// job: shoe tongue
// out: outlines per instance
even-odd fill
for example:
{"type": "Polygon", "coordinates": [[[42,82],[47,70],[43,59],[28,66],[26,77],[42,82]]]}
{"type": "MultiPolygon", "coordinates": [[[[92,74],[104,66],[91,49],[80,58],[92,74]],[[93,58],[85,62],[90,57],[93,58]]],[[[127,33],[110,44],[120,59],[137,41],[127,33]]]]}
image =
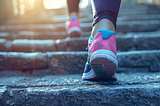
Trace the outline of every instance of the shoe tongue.
{"type": "Polygon", "coordinates": [[[90,35],[89,40],[89,42],[92,42],[93,40],[92,35],[90,35]]]}
{"type": "Polygon", "coordinates": [[[102,36],[103,39],[107,39],[113,35],[114,33],[114,35],[116,34],[112,31],[106,30],[100,30],[97,32],[101,32],[102,36]]]}
{"type": "Polygon", "coordinates": [[[73,16],[69,19],[74,20],[78,17],[74,16],[73,16]]]}
{"type": "Polygon", "coordinates": [[[93,40],[92,37],[92,35],[90,35],[88,42],[88,46],[90,46],[93,40]]]}

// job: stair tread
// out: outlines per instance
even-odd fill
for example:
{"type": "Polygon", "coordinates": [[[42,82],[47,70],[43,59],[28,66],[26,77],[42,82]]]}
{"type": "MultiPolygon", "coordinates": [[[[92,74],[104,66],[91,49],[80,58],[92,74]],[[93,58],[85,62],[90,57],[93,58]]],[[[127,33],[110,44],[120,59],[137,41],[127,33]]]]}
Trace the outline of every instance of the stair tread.
{"type": "MultiPolygon", "coordinates": [[[[159,26],[160,20],[158,19],[156,20],[142,20],[124,21],[120,22],[122,21],[117,22],[117,28],[116,30],[120,32],[137,32],[154,31],[159,30],[160,24],[159,26]]],[[[0,32],[10,32],[27,31],[44,31],[48,32],[59,31],[64,31],[66,30],[65,25],[65,23],[59,23],[57,24],[37,24],[21,25],[1,25],[0,28],[0,32]]],[[[91,31],[92,27],[92,26],[91,22],[87,23],[81,23],[82,29],[82,31],[91,31]]]]}
{"type": "Polygon", "coordinates": [[[159,7],[157,6],[146,4],[139,5],[132,3],[122,3],[122,4],[117,21],[117,31],[121,34],[117,36],[118,59],[119,65],[117,72],[118,81],[84,81],[81,79],[88,53],[85,50],[92,26],[92,15],[91,6],[87,7],[86,11],[80,9],[80,21],[82,24],[83,37],[77,38],[66,39],[66,31],[64,22],[67,19],[65,13],[65,8],[49,11],[45,11],[46,14],[36,13],[33,12],[8,21],[3,25],[0,26],[0,52],[0,77],[0,106],[13,105],[22,106],[20,105],[31,106],[37,106],[41,105],[52,106],[80,106],[96,106],[100,105],[105,106],[116,106],[114,105],[122,106],[126,105],[131,106],[147,105],[160,106],[160,94],[159,96],[160,88],[160,47],[159,43],[160,39],[160,22],[159,7]],[[73,51],[71,52],[65,52],[67,51],[73,51]],[[155,31],[157,32],[150,32],[155,31]]]}
{"type": "MultiPolygon", "coordinates": [[[[134,85],[138,87],[138,85],[142,85],[149,84],[159,83],[160,77],[160,72],[153,73],[149,72],[129,72],[127,73],[117,73],[117,76],[118,80],[116,81],[112,81],[108,82],[104,81],[86,81],[82,80],[82,76],[81,74],[67,75],[60,75],[62,76],[56,75],[52,75],[36,76],[36,78],[34,74],[27,74],[27,73],[20,76],[16,75],[15,76],[5,75],[1,74],[0,81],[0,86],[11,86],[15,88],[20,87],[46,87],[44,86],[48,87],[55,86],[55,88],[59,86],[76,86],[78,87],[86,85],[87,86],[98,85],[99,82],[102,85],[107,85],[111,87],[126,86],[126,85],[129,86],[134,85]]],[[[159,86],[160,86],[160,85],[156,85],[159,86]]],[[[15,73],[14,71],[13,73],[15,73]]]]}
{"type": "Polygon", "coordinates": [[[159,73],[119,73],[121,74],[117,74],[118,78],[118,81],[111,82],[99,81],[100,82],[92,81],[84,81],[81,79],[81,75],[70,75],[56,76],[48,75],[50,76],[37,77],[31,76],[25,77],[27,76],[15,77],[0,77],[0,99],[1,103],[9,105],[9,104],[20,105],[27,105],[29,106],[34,104],[39,105],[65,106],[68,105],[72,106],[79,105],[88,105],[92,104],[97,105],[116,105],[121,106],[128,105],[132,106],[133,105],[148,105],[150,104],[155,105],[159,105],[159,101],[160,97],[159,94],[160,86],[159,82],[160,78],[159,73]]]}
{"type": "MultiPolygon", "coordinates": [[[[81,52],[51,52],[43,53],[37,52],[33,53],[7,52],[0,52],[0,70],[10,69],[10,71],[14,70],[27,71],[31,72],[36,69],[50,69],[50,71],[48,71],[48,73],[63,75],[64,74],[75,74],[82,73],[84,68],[85,62],[86,62],[88,53],[86,52],[81,52]]],[[[143,72],[149,72],[147,71],[155,72],[159,72],[160,70],[160,50],[148,50],[144,51],[136,51],[122,52],[118,52],[117,56],[119,64],[119,68],[118,68],[117,72],[125,72],[129,71],[138,72],[136,71],[143,72]]],[[[47,73],[47,72],[44,72],[44,74],[47,73]]],[[[37,75],[41,75],[39,74],[37,73],[37,75]]]]}
{"type": "MultiPolygon", "coordinates": [[[[11,40],[3,39],[6,37],[12,39],[8,36],[12,36],[11,37],[16,34],[11,35],[8,33],[2,33],[2,36],[0,36],[1,40],[0,38],[0,44],[1,48],[0,49],[1,52],[43,52],[62,51],[86,51],[87,44],[89,35],[89,32],[84,32],[84,37],[76,38],[65,39],[66,37],[64,33],[62,39],[55,40],[51,39],[54,38],[55,35],[45,35],[45,37],[41,38],[41,34],[39,35],[33,32],[34,33],[28,32],[28,34],[26,33],[27,35],[23,35],[24,33],[20,33],[21,35],[14,36],[15,39],[11,40]],[[31,39],[25,39],[24,40],[25,36],[29,36],[27,37],[31,39]],[[22,38],[24,39],[20,39],[21,38],[22,38]]],[[[152,32],[145,32],[131,33],[131,32],[126,34],[116,35],[117,43],[117,50],[120,51],[126,51],[145,50],[159,50],[160,48],[159,42],[160,36],[160,31],[156,31],[152,32]]],[[[48,33],[43,33],[46,34],[48,33]]]]}

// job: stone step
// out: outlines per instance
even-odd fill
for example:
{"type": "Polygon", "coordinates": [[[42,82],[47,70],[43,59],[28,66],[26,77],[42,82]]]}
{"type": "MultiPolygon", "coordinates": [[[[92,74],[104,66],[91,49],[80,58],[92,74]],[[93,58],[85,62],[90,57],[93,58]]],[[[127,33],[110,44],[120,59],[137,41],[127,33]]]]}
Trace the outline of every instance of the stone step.
{"type": "MultiPolygon", "coordinates": [[[[67,36],[67,32],[65,31],[58,31],[50,32],[46,32],[38,31],[40,32],[28,31],[19,31],[21,32],[14,33],[10,32],[12,33],[8,32],[0,32],[0,39],[4,39],[13,41],[13,40],[17,39],[21,39],[36,40],[50,40],[65,39],[67,36]]],[[[84,31],[86,32],[82,32],[82,37],[90,37],[88,36],[92,33],[90,32],[84,31]]]]}
{"type": "Polygon", "coordinates": [[[137,21],[140,20],[138,21],[143,20],[159,20],[160,19],[160,15],[159,14],[153,15],[155,14],[145,15],[141,15],[143,14],[139,15],[129,15],[125,16],[127,15],[123,16],[119,16],[117,19],[117,22],[122,21],[137,21]]]}
{"type": "Polygon", "coordinates": [[[68,75],[58,76],[50,75],[38,77],[32,76],[28,76],[0,77],[0,106],[12,106],[14,105],[19,106],[25,105],[26,106],[39,106],[43,105],[48,106],[92,106],[90,105],[99,106],[135,106],[139,106],[143,105],[148,106],[148,105],[159,106],[160,104],[160,95],[159,97],[160,87],[159,83],[160,77],[160,73],[117,73],[118,80],[113,82],[113,81],[109,82],[101,81],[95,82],[97,81],[84,81],[81,79],[81,75],[68,75]]]}
{"type": "Polygon", "coordinates": [[[138,9],[146,9],[146,8],[149,8],[149,9],[156,9],[156,8],[159,8],[159,5],[158,4],[155,4],[153,2],[152,3],[150,2],[150,3],[147,3],[147,1],[146,2],[145,1],[138,1],[138,0],[135,0],[135,1],[134,0],[132,0],[128,2],[125,1],[125,2],[121,2],[121,7],[120,8],[125,10],[129,8],[132,8],[136,10],[137,9],[138,10],[138,9]],[[135,1],[136,1],[136,2],[135,1]],[[138,2],[137,1],[138,1],[138,2]]]}
{"type": "Polygon", "coordinates": [[[122,10],[120,8],[119,15],[119,16],[128,15],[143,15],[147,14],[145,15],[153,14],[157,14],[157,16],[160,12],[160,10],[159,12],[160,8],[153,8],[155,9],[148,8],[144,9],[146,8],[142,9],[144,8],[136,9],[130,9],[132,7],[127,8],[129,9],[122,10]]]}
{"type": "MultiPolygon", "coordinates": [[[[124,21],[120,22],[122,21],[117,22],[117,31],[120,32],[142,32],[155,31],[160,29],[160,20],[142,20],[140,21],[124,21]]],[[[65,25],[64,23],[61,23],[57,24],[38,24],[22,25],[4,25],[0,26],[0,32],[11,32],[28,31],[42,31],[47,32],[51,33],[49,32],[60,31],[66,31],[65,25]]],[[[82,31],[91,31],[92,27],[92,25],[89,21],[89,23],[81,23],[82,29],[82,31]]]]}
{"type": "Polygon", "coordinates": [[[142,20],[140,21],[124,21],[120,22],[122,21],[117,22],[117,27],[116,31],[121,32],[127,33],[128,32],[143,32],[156,31],[160,29],[160,23],[159,25],[160,21],[160,20],[142,20]]]}
{"type": "MultiPolygon", "coordinates": [[[[48,39],[50,40],[43,39],[45,40],[29,40],[25,39],[22,37],[24,39],[16,39],[12,41],[4,39],[0,39],[0,52],[24,52],[28,53],[33,52],[43,52],[62,51],[86,51],[88,40],[89,35],[88,37],[73,38],[67,39],[62,39],[54,40],[48,39]]],[[[117,41],[117,50],[120,51],[128,51],[133,50],[131,51],[138,50],[159,50],[160,48],[160,31],[156,31],[158,32],[150,32],[132,33],[128,33],[124,35],[116,35],[117,41]]],[[[36,35],[36,38],[41,37],[41,36],[36,35]]],[[[47,36],[49,35],[46,35],[46,38],[52,38],[47,36]]],[[[34,34],[33,37],[31,34],[31,38],[34,38],[34,34]]]]}
{"type": "MultiPolygon", "coordinates": [[[[59,74],[63,75],[64,74],[78,74],[83,72],[85,61],[86,63],[87,53],[88,52],[55,52],[41,53],[37,52],[35,53],[7,52],[0,52],[0,70],[11,70],[32,71],[38,69],[49,69],[50,71],[49,73],[59,74]]],[[[155,72],[160,72],[160,50],[151,50],[147,51],[138,51],[122,52],[118,52],[117,58],[118,56],[119,67],[117,71],[118,72],[136,71],[140,72],[141,71],[146,72],[150,71],[155,72]]]]}
{"type": "MultiPolygon", "coordinates": [[[[67,15],[58,15],[56,16],[52,14],[53,15],[41,15],[43,16],[28,18],[30,17],[21,17],[13,19],[11,19],[5,22],[6,25],[16,25],[31,24],[54,24],[61,23],[65,23],[65,22],[67,19],[67,15]]],[[[84,20],[90,20],[88,21],[92,22],[92,18],[93,19],[91,14],[83,14],[80,16],[80,20],[79,21],[83,23],[84,22],[86,21],[84,20]]]]}
{"type": "MultiPolygon", "coordinates": [[[[19,18],[18,20],[14,22],[14,20],[10,20],[10,21],[6,23],[10,24],[22,23],[20,24],[25,23],[27,24],[29,22],[35,23],[38,19],[42,24],[45,21],[47,22],[52,19],[49,18],[53,17],[54,19],[57,18],[63,19],[64,17],[66,20],[67,15],[66,17],[66,8],[61,8],[59,9],[47,10],[39,14],[39,13],[37,14],[33,12],[33,13],[26,14],[25,16],[16,17],[13,19],[19,18]],[[25,19],[26,17],[27,19],[26,21],[22,20],[21,22],[21,19],[25,19]],[[48,20],[45,20],[46,18],[48,20]]],[[[135,16],[135,12],[137,14],[143,15],[141,14],[148,14],[148,15],[152,13],[155,14],[157,12],[158,15],[159,13],[160,8],[158,6],[152,5],[148,5],[132,4],[128,3],[126,7],[125,5],[127,4],[123,3],[122,4],[120,10],[119,16],[123,15],[122,16],[130,14],[132,15],[132,12],[135,16]],[[132,8],[133,9],[128,9],[128,8],[132,8]]],[[[89,14],[92,14],[91,6],[90,6],[85,9],[80,9],[80,18],[85,17],[87,17],[89,12],[89,14]]]]}
{"type": "MultiPolygon", "coordinates": [[[[52,24],[65,23],[66,19],[67,21],[67,16],[65,15],[60,15],[58,16],[53,16],[47,17],[49,16],[44,16],[43,18],[39,18],[35,17],[35,18],[28,19],[28,17],[21,18],[9,20],[4,24],[8,25],[21,25],[25,24],[23,25],[28,24],[26,25],[31,24],[52,24]]],[[[117,19],[118,23],[120,21],[131,21],[129,20],[133,21],[148,20],[158,20],[160,19],[160,15],[158,14],[138,14],[134,15],[136,14],[124,15],[124,14],[122,15],[120,14],[117,19]]],[[[82,18],[81,18],[78,20],[82,23],[90,22],[91,24],[93,20],[93,16],[90,14],[91,15],[86,15],[86,17],[82,18]]]]}
{"type": "MultiPolygon", "coordinates": [[[[60,16],[66,17],[67,15],[67,13],[66,8],[60,8],[58,9],[46,9],[45,11],[41,11],[37,13],[31,11],[27,13],[23,14],[25,15],[21,15],[11,18],[13,19],[20,18],[24,18],[33,19],[31,18],[43,19],[45,17],[49,17],[47,18],[60,16]]],[[[79,13],[79,17],[81,18],[83,18],[89,15],[86,13],[88,12],[88,8],[84,9],[80,8],[79,13]]],[[[92,7],[89,7],[90,9],[89,13],[92,13],[91,8],[92,7]]],[[[59,17],[61,18],[63,17],[59,17]]]]}
{"type": "Polygon", "coordinates": [[[52,32],[56,30],[56,26],[52,24],[37,24],[39,25],[35,24],[32,24],[28,25],[4,25],[0,26],[0,32],[12,32],[27,31],[41,31],[52,32]]]}

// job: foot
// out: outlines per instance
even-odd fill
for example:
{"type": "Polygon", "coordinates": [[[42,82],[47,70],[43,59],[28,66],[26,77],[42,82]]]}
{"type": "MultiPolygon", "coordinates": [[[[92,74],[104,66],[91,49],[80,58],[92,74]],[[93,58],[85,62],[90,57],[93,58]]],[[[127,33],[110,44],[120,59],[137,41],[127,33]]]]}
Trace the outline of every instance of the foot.
{"type": "Polygon", "coordinates": [[[116,46],[116,42],[115,33],[113,31],[103,30],[99,30],[95,36],[93,40],[91,36],[88,42],[89,48],[88,58],[87,61],[85,65],[84,73],[83,74],[82,79],[87,80],[117,80],[116,73],[116,71],[118,67],[118,63],[116,55],[117,53],[116,46]]]}
{"type": "Polygon", "coordinates": [[[69,21],[66,22],[66,26],[67,32],[68,37],[80,37],[81,35],[81,27],[77,17],[76,16],[72,16],[69,21]]]}

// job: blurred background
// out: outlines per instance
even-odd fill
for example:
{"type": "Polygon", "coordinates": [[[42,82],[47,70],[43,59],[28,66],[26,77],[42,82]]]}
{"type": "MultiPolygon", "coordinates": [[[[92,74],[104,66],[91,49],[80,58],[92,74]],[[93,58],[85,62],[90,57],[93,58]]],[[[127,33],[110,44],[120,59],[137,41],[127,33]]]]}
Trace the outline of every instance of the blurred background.
{"type": "MultiPolygon", "coordinates": [[[[45,59],[48,52],[55,52],[59,51],[63,53],[67,51],[79,51],[78,54],[81,51],[86,51],[88,37],[90,36],[92,28],[92,22],[93,18],[92,14],[91,1],[89,0],[81,0],[79,7],[80,7],[79,15],[82,28],[82,37],[78,38],[72,38],[68,40],[66,39],[67,35],[65,26],[65,22],[67,19],[67,12],[66,0],[0,0],[0,69],[15,69],[26,70],[35,69],[36,66],[38,69],[51,67],[58,64],[58,60],[56,59],[53,61],[45,59]],[[45,54],[45,56],[41,56],[41,52],[45,54]]],[[[160,49],[160,0],[122,0],[122,2],[117,20],[116,36],[117,40],[117,48],[118,52],[131,52],[130,56],[133,58],[122,58],[122,60],[127,62],[120,62],[120,66],[119,70],[126,71],[130,70],[134,67],[137,72],[140,71],[147,70],[156,71],[160,69],[160,57],[158,53],[156,58],[154,52],[160,49]],[[135,57],[131,54],[136,52],[133,51],[144,51],[145,49],[147,53],[152,53],[154,54],[150,54],[153,58],[148,57],[146,53],[141,61],[141,57],[135,57]],[[131,63],[131,66],[127,65],[131,63]]],[[[53,70],[65,71],[66,66],[70,68],[69,70],[75,72],[72,66],[81,67],[82,71],[84,67],[84,63],[80,64],[78,60],[80,57],[77,59],[71,58],[76,61],[77,61],[79,65],[67,65],[62,61],[62,64],[53,70]]],[[[62,57],[59,61],[63,59],[63,55],[62,57]]],[[[71,63],[66,60],[69,64],[71,63]]],[[[84,62],[86,61],[82,60],[84,62]]]]}
{"type": "MultiPolygon", "coordinates": [[[[45,45],[44,41],[46,40],[50,40],[65,39],[67,36],[65,26],[65,22],[67,19],[67,11],[66,0],[0,0],[0,52],[39,52],[39,48],[42,48],[40,45],[45,45]],[[45,40],[41,41],[36,40],[45,40]]],[[[120,8],[119,15],[117,21],[117,35],[128,36],[129,33],[135,33],[130,35],[144,35],[146,36],[151,34],[144,32],[151,32],[149,33],[159,34],[160,30],[160,0],[123,0],[120,8]]],[[[82,37],[86,37],[88,40],[92,27],[92,22],[93,18],[92,14],[91,1],[89,0],[81,0],[80,5],[79,4],[80,10],[79,15],[82,28],[82,37]]],[[[44,47],[42,51],[47,52],[48,50],[53,51],[68,51],[71,49],[66,49],[66,44],[68,48],[68,40],[65,45],[61,48],[62,44],[57,44],[62,42],[58,40],[55,46],[48,47],[48,49],[44,47]]],[[[85,47],[87,46],[87,42],[85,40],[82,47],[75,44],[75,48],[73,50],[81,51],[85,51],[85,47]]],[[[137,50],[134,48],[128,47],[128,49],[123,49],[126,51],[133,50],[137,50]]]]}
{"type": "MultiPolygon", "coordinates": [[[[0,0],[1,1],[0,8],[0,24],[4,24],[5,21],[9,19],[12,19],[18,16],[27,14],[32,13],[35,15],[41,14],[48,11],[51,11],[59,9],[65,10],[66,6],[66,0],[0,0]]],[[[122,8],[125,7],[127,11],[127,9],[133,10],[131,9],[134,9],[129,6],[133,4],[137,5],[138,4],[149,4],[153,5],[160,6],[160,0],[122,0],[122,4],[127,3],[128,7],[123,6],[123,5],[121,6],[122,8]],[[129,3],[130,5],[128,5],[129,3]]],[[[80,7],[82,9],[86,9],[84,8],[90,7],[91,9],[91,5],[90,0],[81,0],[80,7]]],[[[64,11],[63,13],[60,13],[65,15],[64,11]]]]}
{"type": "MultiPolygon", "coordinates": [[[[0,8],[1,8],[0,11],[1,16],[0,14],[1,25],[5,20],[7,19],[5,18],[10,19],[14,18],[14,16],[24,15],[30,13],[30,12],[34,13],[35,11],[35,14],[40,14],[42,12],[50,10],[58,9],[62,9],[66,8],[66,0],[57,0],[59,1],[55,0],[0,0],[1,1],[0,8]]],[[[80,6],[81,8],[85,8],[89,5],[90,5],[88,0],[81,0],[80,6]]]]}

